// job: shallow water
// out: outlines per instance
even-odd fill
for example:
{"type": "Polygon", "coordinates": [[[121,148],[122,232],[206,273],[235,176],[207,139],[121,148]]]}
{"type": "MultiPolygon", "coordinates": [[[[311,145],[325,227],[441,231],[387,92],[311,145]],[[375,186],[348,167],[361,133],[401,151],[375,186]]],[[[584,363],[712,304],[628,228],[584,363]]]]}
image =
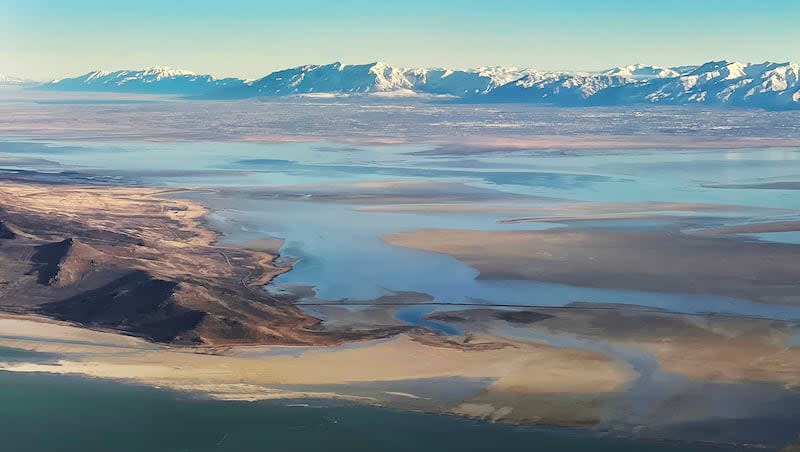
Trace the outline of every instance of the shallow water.
{"type": "Polygon", "coordinates": [[[357,211],[349,205],[303,201],[246,200],[204,198],[217,212],[211,219],[211,226],[227,233],[227,241],[236,242],[266,235],[282,237],[286,241],[281,253],[298,258],[291,271],[280,276],[273,283],[277,285],[299,285],[315,287],[317,298],[325,300],[370,300],[392,292],[411,291],[429,294],[440,303],[457,303],[562,306],[578,301],[588,302],[633,304],[688,313],[716,312],[775,318],[800,319],[800,307],[759,303],[725,297],[659,293],[583,287],[533,281],[502,281],[477,279],[478,271],[451,256],[390,246],[380,239],[387,234],[430,227],[499,230],[543,229],[557,225],[546,223],[498,224],[485,215],[440,214],[406,214],[357,211]]]}
{"type": "MultiPolygon", "coordinates": [[[[487,281],[476,279],[477,270],[449,256],[389,246],[380,239],[387,234],[423,228],[502,230],[542,229],[564,225],[537,222],[497,223],[509,217],[489,212],[459,213],[394,213],[358,210],[368,201],[324,202],[316,200],[353,189],[353,183],[399,181],[450,184],[446,187],[431,185],[431,196],[446,192],[458,184],[466,184],[461,196],[491,197],[493,203],[527,208],[547,201],[533,195],[570,201],[609,202],[659,201],[742,205],[746,210],[676,211],[676,217],[713,216],[715,224],[800,217],[800,191],[734,187],[763,183],[800,180],[800,150],[796,149],[579,151],[475,152],[465,155],[440,154],[425,145],[343,145],[326,142],[265,144],[204,142],[190,143],[115,142],[107,143],[46,143],[14,142],[0,143],[0,155],[13,160],[16,168],[77,171],[92,176],[112,177],[113,183],[126,183],[225,189],[221,194],[187,194],[210,205],[215,211],[208,223],[226,234],[224,241],[231,242],[273,236],[285,239],[282,255],[296,259],[292,270],[276,279],[275,284],[313,286],[318,300],[370,300],[396,291],[414,291],[429,294],[439,303],[460,303],[561,306],[575,301],[636,304],[688,313],[718,312],[786,319],[800,319],[800,307],[770,305],[725,297],[654,293],[577,287],[531,281],[487,281]]],[[[670,227],[670,220],[615,220],[588,222],[582,227],[647,228],[670,227]]],[[[793,234],[759,236],[763,240],[795,241],[793,234]]],[[[376,192],[391,193],[391,186],[376,192]]]]}
{"type": "Polygon", "coordinates": [[[774,232],[753,234],[749,235],[763,241],[782,243],[795,244],[800,245],[800,231],[785,231],[783,232],[774,232]]]}
{"type": "Polygon", "coordinates": [[[395,317],[409,324],[422,326],[432,330],[440,332],[449,335],[459,335],[463,332],[458,328],[446,323],[434,321],[426,318],[426,316],[436,311],[436,307],[426,306],[411,306],[397,309],[395,317]]]}
{"type": "MultiPolygon", "coordinates": [[[[476,279],[478,271],[452,257],[390,246],[380,240],[387,234],[422,228],[502,230],[542,229],[564,225],[549,223],[498,224],[507,216],[491,213],[394,213],[361,211],[359,202],[321,202],[323,195],[335,195],[356,183],[391,181],[464,184],[464,193],[512,207],[526,207],[554,201],[625,202],[655,201],[726,204],[746,207],[742,210],[669,212],[680,217],[710,216],[718,223],[800,218],[800,191],[741,187],[767,183],[800,181],[800,149],[679,151],[675,150],[480,152],[461,155],[440,154],[423,145],[344,145],[326,142],[262,144],[209,142],[65,142],[0,142],[0,168],[45,171],[43,181],[66,177],[85,182],[227,189],[225,194],[187,193],[214,208],[209,224],[224,233],[227,243],[273,236],[285,239],[282,254],[297,259],[292,270],[278,278],[275,284],[313,286],[318,300],[369,300],[398,290],[427,293],[440,303],[459,303],[560,306],[574,302],[627,303],[690,313],[721,312],[800,320],[800,308],[719,297],[586,288],[529,281],[488,281],[476,279]]],[[[0,373],[0,450],[39,452],[53,450],[107,451],[314,450],[496,450],[500,444],[503,450],[681,451],[725,449],[603,438],[574,430],[513,427],[454,418],[319,401],[243,403],[204,400],[166,391],[62,376],[0,373]]],[[[730,439],[779,436],[795,427],[789,414],[799,403],[786,404],[772,389],[755,389],[741,398],[731,397],[730,386],[701,386],[713,410],[692,406],[688,413],[744,413],[773,403],[776,415],[764,411],[764,435],[748,435],[757,425],[734,416],[719,418],[719,424],[697,423],[695,435],[699,440],[713,436],[730,439]]],[[[648,356],[571,338],[549,337],[557,345],[593,349],[628,362],[643,373],[626,402],[644,414],[649,404],[683,381],[664,377],[648,356]]],[[[424,318],[436,306],[415,306],[398,309],[398,319],[452,334],[460,333],[453,326],[424,318]]],[[[582,227],[654,229],[671,226],[669,219],[583,222],[582,227]]],[[[0,349],[0,361],[52,360],[0,349]]],[[[795,241],[792,234],[761,234],[759,240],[795,241]]],[[[663,435],[686,438],[692,426],[681,425],[663,435]]],[[[431,185],[432,194],[444,194],[445,188],[431,185]]],[[[789,346],[800,346],[800,335],[789,346]]]]}
{"type": "Polygon", "coordinates": [[[331,451],[389,451],[494,450],[502,443],[502,450],[537,451],[698,451],[727,449],[696,445],[607,438],[568,429],[521,427],[472,421],[448,416],[415,413],[315,400],[269,402],[223,402],[201,399],[166,391],[108,382],[44,374],[23,374],[0,372],[0,449],[14,452],[79,451],[83,452],[252,451],[326,450],[331,451]]]}
{"type": "MultiPolygon", "coordinates": [[[[676,150],[575,151],[567,152],[541,150],[509,153],[496,151],[459,156],[430,153],[431,148],[423,145],[373,145],[351,146],[325,142],[297,143],[242,143],[198,142],[192,143],[110,142],[66,142],[0,142],[0,155],[39,159],[57,163],[63,169],[120,174],[129,180],[163,185],[192,186],[279,186],[374,180],[457,180],[497,190],[579,200],[625,202],[654,201],[715,203],[800,210],[800,197],[792,190],[723,187],[728,186],[800,180],[800,149],[676,150]]],[[[45,164],[40,161],[15,166],[35,169],[45,164]]]]}
{"type": "Polygon", "coordinates": [[[616,430],[634,428],[641,437],[656,436],[690,438],[694,440],[733,443],[756,443],[778,446],[796,441],[800,419],[785,414],[800,410],[800,394],[776,384],[753,382],[717,383],[694,379],[662,369],[653,355],[644,350],[600,339],[583,337],[570,333],[549,331],[545,328],[498,325],[491,330],[505,335],[548,343],[557,347],[581,349],[600,353],[629,366],[639,375],[625,390],[615,394],[598,428],[616,430]]]}

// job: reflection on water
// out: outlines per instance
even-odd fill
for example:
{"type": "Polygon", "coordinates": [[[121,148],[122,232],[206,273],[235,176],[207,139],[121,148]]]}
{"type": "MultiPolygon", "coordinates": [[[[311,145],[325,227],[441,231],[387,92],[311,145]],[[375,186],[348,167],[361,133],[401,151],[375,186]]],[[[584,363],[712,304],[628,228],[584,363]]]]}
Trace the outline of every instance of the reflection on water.
{"type": "MultiPolygon", "coordinates": [[[[438,302],[561,306],[575,301],[635,304],[689,313],[720,312],[800,320],[800,307],[769,305],[724,297],[654,293],[576,287],[530,281],[481,281],[476,270],[449,256],[389,246],[380,239],[387,234],[422,228],[501,230],[545,229],[556,225],[543,223],[500,224],[501,215],[485,212],[465,213],[392,213],[356,210],[369,201],[359,198],[353,183],[399,181],[448,182],[481,188],[508,207],[529,207],[542,200],[531,195],[576,201],[615,202],[657,201],[730,204],[750,207],[750,221],[767,221],[763,214],[754,213],[756,208],[779,208],[782,219],[798,215],[800,200],[797,191],[720,187],[768,182],[800,180],[800,151],[796,149],[716,151],[644,150],[565,152],[547,150],[522,152],[476,152],[468,155],[439,155],[422,145],[347,146],[331,143],[148,143],[144,142],[72,143],[68,145],[32,143],[0,143],[0,156],[16,157],[15,166],[31,169],[47,167],[116,177],[119,183],[228,188],[227,192],[215,195],[187,194],[208,203],[215,211],[209,221],[229,242],[271,236],[286,239],[281,253],[297,259],[292,270],[276,279],[276,284],[314,286],[318,300],[370,300],[390,292],[412,291],[430,294],[438,302]],[[340,195],[345,183],[354,196],[345,202],[313,202],[321,195],[340,195]],[[297,196],[306,194],[305,201],[280,199],[289,191],[297,196]]],[[[589,227],[659,228],[665,225],[662,220],[586,222],[589,227]]],[[[797,233],[771,233],[758,236],[764,240],[796,241],[797,233]]],[[[713,213],[721,224],[732,218],[730,210],[713,213]]],[[[373,189],[373,193],[392,193],[392,183],[373,189]]],[[[675,213],[679,216],[699,215],[689,207],[675,213]]],[[[444,194],[432,184],[430,197],[444,194]]],[[[403,314],[417,322],[424,321],[405,310],[403,314]]],[[[418,192],[415,199],[396,202],[425,202],[418,192]]],[[[478,196],[475,191],[463,191],[460,196],[478,196]]]]}
{"type": "MultiPolygon", "coordinates": [[[[496,151],[470,154],[469,160],[457,155],[439,155],[424,152],[428,147],[420,145],[374,145],[353,147],[327,142],[303,143],[219,143],[215,142],[165,143],[115,141],[104,143],[0,143],[0,154],[56,162],[64,169],[120,173],[134,181],[177,186],[242,186],[255,187],[398,179],[431,180],[457,179],[498,190],[589,201],[612,201],[616,202],[659,201],[713,203],[800,209],[800,197],[792,190],[714,188],[718,186],[800,180],[800,149],[686,150],[645,150],[565,152],[544,150],[508,153],[496,151]]],[[[38,164],[32,161],[28,167],[35,170],[38,164]]]]}
{"type": "Polygon", "coordinates": [[[554,226],[546,223],[497,224],[489,215],[437,214],[406,214],[356,211],[350,206],[339,204],[292,201],[248,200],[220,198],[205,198],[211,207],[220,207],[211,219],[211,226],[225,232],[227,241],[237,242],[266,235],[283,237],[285,242],[282,252],[298,258],[291,271],[277,278],[275,284],[315,286],[317,298],[325,300],[370,300],[392,292],[411,291],[431,294],[440,303],[459,303],[561,306],[577,301],[633,304],[689,313],[717,312],[776,318],[800,319],[800,307],[758,303],[718,296],[656,293],[581,287],[532,281],[501,281],[476,279],[479,271],[450,256],[386,245],[380,238],[395,232],[432,227],[498,230],[541,229],[554,226]]]}

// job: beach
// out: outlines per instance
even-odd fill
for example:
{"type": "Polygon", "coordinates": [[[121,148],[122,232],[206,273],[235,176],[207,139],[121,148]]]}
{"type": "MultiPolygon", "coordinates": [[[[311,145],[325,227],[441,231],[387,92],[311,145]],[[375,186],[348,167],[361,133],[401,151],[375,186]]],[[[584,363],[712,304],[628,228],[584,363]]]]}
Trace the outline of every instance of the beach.
{"type": "MultiPolygon", "coordinates": [[[[116,110],[117,120],[142,108],[153,108],[152,122],[132,131],[118,126],[75,134],[65,105],[28,108],[63,117],[48,127],[25,124],[24,116],[6,120],[3,126],[30,136],[2,143],[0,198],[0,371],[9,378],[78,381],[91,387],[144,388],[166,403],[202,400],[220,412],[252,405],[268,412],[277,406],[326,404],[337,413],[340,405],[396,410],[409,422],[420,412],[476,423],[479,429],[567,428],[569,433],[651,445],[650,441],[678,441],[670,450],[712,444],[719,447],[780,449],[795,442],[799,423],[787,414],[800,410],[800,309],[797,298],[797,245],[789,234],[796,233],[798,204],[790,183],[798,170],[796,150],[761,146],[793,145],[709,129],[703,136],[624,137],[623,129],[565,139],[549,133],[534,138],[477,128],[464,140],[435,135],[426,123],[415,136],[408,123],[398,125],[401,138],[380,127],[339,138],[324,131],[327,118],[315,117],[315,135],[297,129],[275,137],[267,124],[236,129],[210,124],[202,130],[184,129],[165,119],[184,105],[155,103],[116,110]]],[[[279,111],[280,105],[247,105],[241,115],[279,111]]],[[[341,104],[327,107],[355,119],[366,113],[341,104]]],[[[513,114],[534,122],[542,112],[523,109],[513,114]]],[[[791,133],[775,133],[775,140],[791,140],[791,133]]],[[[285,114],[303,110],[292,104],[285,114]]]]}

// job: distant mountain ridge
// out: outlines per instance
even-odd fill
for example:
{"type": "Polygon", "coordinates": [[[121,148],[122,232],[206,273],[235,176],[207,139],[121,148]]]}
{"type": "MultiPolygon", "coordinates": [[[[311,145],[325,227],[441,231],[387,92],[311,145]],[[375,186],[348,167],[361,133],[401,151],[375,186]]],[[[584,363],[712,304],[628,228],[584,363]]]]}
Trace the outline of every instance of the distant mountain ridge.
{"type": "Polygon", "coordinates": [[[442,97],[471,102],[513,102],[565,106],[598,106],[648,104],[733,106],[772,109],[800,109],[800,65],[793,63],[744,63],[724,61],[713,61],[697,66],[661,67],[638,64],[613,68],[598,72],[542,71],[533,69],[510,67],[488,67],[465,70],[441,68],[398,68],[379,62],[349,66],[339,62],[323,65],[307,65],[276,71],[256,80],[232,78],[219,79],[186,71],[161,67],[134,71],[94,71],[78,77],[57,80],[37,86],[43,89],[78,91],[101,91],[183,95],[195,98],[267,98],[291,96],[346,96],[361,95],[442,97]]]}
{"type": "Polygon", "coordinates": [[[208,75],[199,75],[194,72],[166,67],[153,67],[140,70],[129,70],[107,71],[101,70],[93,71],[78,77],[56,80],[40,85],[39,88],[46,89],[70,91],[101,91],[135,93],[196,95],[208,92],[215,89],[228,88],[244,85],[244,80],[234,78],[218,79],[208,75]]]}
{"type": "Polygon", "coordinates": [[[3,74],[0,74],[0,86],[17,86],[34,84],[35,82],[28,80],[24,79],[3,74]]]}

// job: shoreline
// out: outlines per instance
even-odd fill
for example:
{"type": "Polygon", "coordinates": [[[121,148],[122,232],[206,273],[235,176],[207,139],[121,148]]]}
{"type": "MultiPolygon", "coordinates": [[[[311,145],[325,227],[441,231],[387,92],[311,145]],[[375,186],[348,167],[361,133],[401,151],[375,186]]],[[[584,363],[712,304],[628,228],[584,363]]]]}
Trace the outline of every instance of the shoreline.
{"type": "MultiPolygon", "coordinates": [[[[567,344],[549,345],[539,339],[509,339],[508,331],[494,327],[482,335],[480,341],[498,340],[515,344],[510,348],[469,351],[416,342],[409,336],[323,347],[236,346],[219,349],[193,349],[188,347],[153,344],[138,338],[88,330],[47,319],[1,314],[0,319],[0,347],[46,354],[46,361],[8,362],[0,363],[0,371],[25,373],[32,372],[105,380],[170,390],[220,401],[303,400],[323,399],[344,401],[405,411],[441,414],[516,425],[565,426],[584,431],[612,428],[613,435],[623,438],[640,438],[684,442],[688,438],[669,434],[659,438],[632,432],[596,417],[589,408],[605,398],[622,396],[641,375],[632,369],[624,370],[625,379],[605,388],[598,386],[598,369],[619,367],[613,359],[598,353],[579,352],[567,344]],[[480,388],[493,388],[497,382],[471,383],[464,376],[475,375],[468,365],[460,371],[442,369],[426,375],[408,367],[420,362],[450,362],[462,368],[471,355],[480,361],[479,369],[501,369],[525,356],[539,369],[535,374],[525,372],[524,380],[510,379],[528,384],[535,375],[544,385],[530,393],[516,388],[513,396],[480,388]],[[43,341],[31,337],[31,323],[43,324],[49,338],[43,341]],[[566,364],[571,369],[568,373],[556,372],[549,381],[540,375],[542,368],[556,369],[566,364]],[[351,363],[364,363],[366,372],[355,369],[358,380],[341,373],[341,368],[353,368],[351,363]],[[454,399],[447,393],[463,386],[466,392],[454,399]],[[29,337],[12,339],[15,328],[29,337]],[[322,381],[308,375],[318,371],[322,381]],[[570,377],[579,385],[569,388],[570,377]],[[409,372],[406,379],[395,371],[409,372]],[[292,376],[289,381],[280,376],[285,373],[292,376]],[[542,411],[542,402],[549,406],[542,411]]],[[[558,308],[547,310],[557,322],[545,328],[556,333],[563,327],[570,329],[580,326],[558,308]]],[[[716,327],[709,325],[709,331],[730,329],[721,325],[742,323],[743,332],[753,328],[748,322],[732,319],[716,327]]],[[[636,338],[624,330],[617,333],[625,343],[636,338]]],[[[735,443],[703,440],[696,443],[731,445],[735,443]]],[[[578,312],[575,318],[593,318],[594,314],[578,312]]],[[[496,325],[524,326],[507,320],[496,325]]],[[[485,321],[475,317],[469,324],[482,325],[485,321]]],[[[483,311],[469,310],[464,313],[481,316],[483,311]]],[[[670,313],[657,313],[655,317],[672,318],[670,313]]],[[[735,386],[746,379],[727,382],[735,386]]],[[[677,339],[684,334],[676,330],[677,339]]]]}
{"type": "MultiPolygon", "coordinates": [[[[33,386],[25,387],[28,392],[37,385],[51,383],[53,378],[77,397],[88,395],[80,391],[85,386],[101,383],[123,397],[129,395],[141,400],[142,395],[149,400],[157,400],[170,406],[188,404],[188,411],[199,404],[225,407],[229,412],[244,408],[253,416],[267,412],[274,412],[279,418],[297,415],[295,410],[314,410],[306,413],[322,412],[323,419],[311,419],[318,422],[336,414],[367,412],[369,419],[362,418],[343,427],[349,435],[351,429],[358,426],[372,429],[381,425],[391,425],[375,443],[375,447],[386,446],[383,442],[393,434],[400,435],[393,441],[396,445],[403,445],[402,437],[410,427],[407,423],[395,422],[418,419],[425,422],[423,428],[434,423],[436,436],[445,438],[443,444],[453,446],[453,442],[474,448],[476,439],[481,439],[488,435],[495,436],[498,431],[503,435],[500,439],[514,441],[503,446],[509,450],[529,450],[530,440],[543,441],[553,441],[558,444],[565,439],[569,441],[585,441],[593,446],[605,444],[627,446],[624,450],[638,450],[642,447],[668,451],[674,446],[687,451],[720,451],[745,449],[728,444],[653,438],[641,438],[620,433],[587,430],[583,428],[544,425],[532,426],[522,426],[486,420],[474,420],[455,415],[383,406],[366,405],[356,402],[321,399],[289,399],[252,402],[218,401],[163,388],[156,388],[127,383],[98,381],[89,378],[39,374],[33,386]],[[464,427],[468,427],[468,431],[481,436],[470,439],[463,439],[464,427]],[[517,440],[507,437],[509,433],[520,435],[517,440]],[[442,424],[455,426],[442,429],[442,424]]],[[[216,422],[212,424],[221,430],[214,440],[208,442],[208,447],[213,447],[229,428],[237,424],[216,422]]],[[[176,418],[194,425],[197,420],[190,416],[176,418]]],[[[268,430],[263,439],[273,439],[275,432],[268,430]]],[[[290,437],[294,445],[302,444],[302,438],[290,437]]],[[[337,427],[338,422],[326,427],[326,434],[337,427]]],[[[168,421],[164,429],[174,429],[173,421],[168,421]]],[[[17,375],[25,379],[31,374],[7,374],[12,377],[17,375]]],[[[291,430],[291,426],[278,427],[291,430]]],[[[406,450],[401,446],[399,450],[406,450]]]]}
{"type": "MultiPolygon", "coordinates": [[[[248,400],[318,396],[350,399],[382,405],[406,406],[407,402],[418,402],[430,410],[449,412],[480,418],[494,418],[515,421],[513,410],[481,403],[482,411],[469,413],[469,402],[447,409],[448,403],[423,395],[392,389],[404,381],[440,380],[448,385],[479,385],[465,393],[465,401],[472,392],[487,385],[501,394],[508,388],[529,393],[567,392],[592,398],[594,394],[617,390],[633,377],[631,373],[601,355],[574,350],[517,342],[489,336],[475,339],[478,344],[501,340],[511,346],[500,348],[461,348],[443,347],[436,342],[422,343],[409,336],[333,347],[293,347],[290,354],[270,346],[229,347],[213,351],[170,346],[155,346],[140,339],[94,331],[48,321],[47,340],[36,340],[31,318],[5,315],[0,318],[0,346],[65,356],[52,363],[4,363],[0,369],[7,371],[70,374],[133,382],[200,393],[213,398],[248,400]],[[554,366],[552,371],[533,376],[527,373],[528,366],[547,362],[554,366]],[[560,371],[560,369],[593,369],[591,379],[581,378],[580,373],[560,371]],[[314,391],[295,389],[308,386],[320,388],[314,391]],[[359,396],[359,391],[367,391],[371,397],[359,396]],[[473,377],[485,382],[467,383],[473,377]],[[65,336],[74,342],[58,339],[65,336]],[[338,388],[335,393],[325,388],[338,388]]],[[[522,417],[518,423],[528,423],[522,417]]]]}
{"type": "Polygon", "coordinates": [[[222,346],[243,343],[330,344],[396,334],[396,330],[324,331],[317,328],[320,322],[295,306],[293,298],[270,295],[261,286],[288,269],[275,263],[276,255],[268,250],[223,245],[219,243],[220,235],[203,225],[209,209],[195,202],[171,196],[184,190],[135,187],[64,185],[55,193],[45,184],[2,181],[0,185],[0,203],[4,209],[0,218],[4,235],[0,249],[0,279],[7,282],[0,290],[0,307],[18,312],[33,312],[101,329],[110,329],[164,343],[199,344],[222,346]]]}
{"type": "Polygon", "coordinates": [[[478,270],[480,280],[530,280],[584,287],[727,297],[745,304],[793,308],[800,306],[800,296],[795,289],[796,275],[800,270],[800,262],[796,260],[798,245],[778,243],[748,241],[725,235],[695,231],[689,234],[671,230],[627,230],[558,227],[537,231],[490,231],[459,229],[419,229],[389,235],[382,238],[386,244],[451,256],[478,270]],[[750,272],[751,265],[759,268],[758,278],[754,278],[750,272]]]}
{"type": "MultiPolygon", "coordinates": [[[[552,308],[525,306],[522,314],[501,316],[497,310],[446,313],[440,320],[463,327],[462,334],[446,336],[411,327],[374,323],[370,329],[354,329],[345,321],[334,327],[303,312],[290,296],[277,299],[261,288],[261,281],[287,270],[275,266],[277,240],[240,245],[220,244],[221,232],[212,230],[206,222],[209,209],[199,203],[171,196],[186,190],[66,185],[53,196],[36,183],[1,182],[5,233],[0,254],[9,253],[8,262],[29,258],[49,277],[38,282],[18,269],[12,271],[35,295],[76,297],[85,292],[92,294],[131,269],[152,272],[138,283],[178,281],[166,300],[228,318],[248,320],[257,331],[285,334],[284,338],[242,335],[233,340],[214,333],[231,325],[225,322],[197,327],[203,342],[148,341],[134,331],[116,328],[101,315],[98,320],[68,322],[0,312],[0,346],[54,355],[50,362],[2,362],[0,370],[84,376],[172,389],[222,400],[261,400],[318,397],[524,425],[568,425],[583,428],[643,428],[658,433],[659,422],[625,412],[641,396],[631,392],[646,377],[632,359],[607,351],[629,346],[656,362],[656,369],[668,370],[690,382],[689,388],[662,397],[695,398],[691,391],[710,387],[726,396],[721,384],[749,390],[751,380],[763,384],[774,397],[794,401],[800,370],[800,350],[787,345],[799,325],[745,317],[705,315],[687,316],[665,311],[618,306],[552,308]],[[76,237],[56,248],[58,259],[33,260],[31,255],[62,243],[64,234],[76,237]],[[225,297],[203,298],[211,291],[224,289],[225,297]],[[640,423],[630,426],[621,422],[629,415],[640,423]],[[707,364],[729,363],[721,372],[707,364]],[[196,304],[187,294],[206,300],[206,304],[196,304]],[[753,362],[752,357],[772,357],[753,362]],[[709,353],[695,353],[707,346],[709,353]]],[[[393,305],[380,303],[362,313],[364,325],[392,314],[393,305]]],[[[37,304],[19,304],[18,309],[37,308],[37,304]]],[[[680,417],[669,422],[688,422],[680,417]]]]}

